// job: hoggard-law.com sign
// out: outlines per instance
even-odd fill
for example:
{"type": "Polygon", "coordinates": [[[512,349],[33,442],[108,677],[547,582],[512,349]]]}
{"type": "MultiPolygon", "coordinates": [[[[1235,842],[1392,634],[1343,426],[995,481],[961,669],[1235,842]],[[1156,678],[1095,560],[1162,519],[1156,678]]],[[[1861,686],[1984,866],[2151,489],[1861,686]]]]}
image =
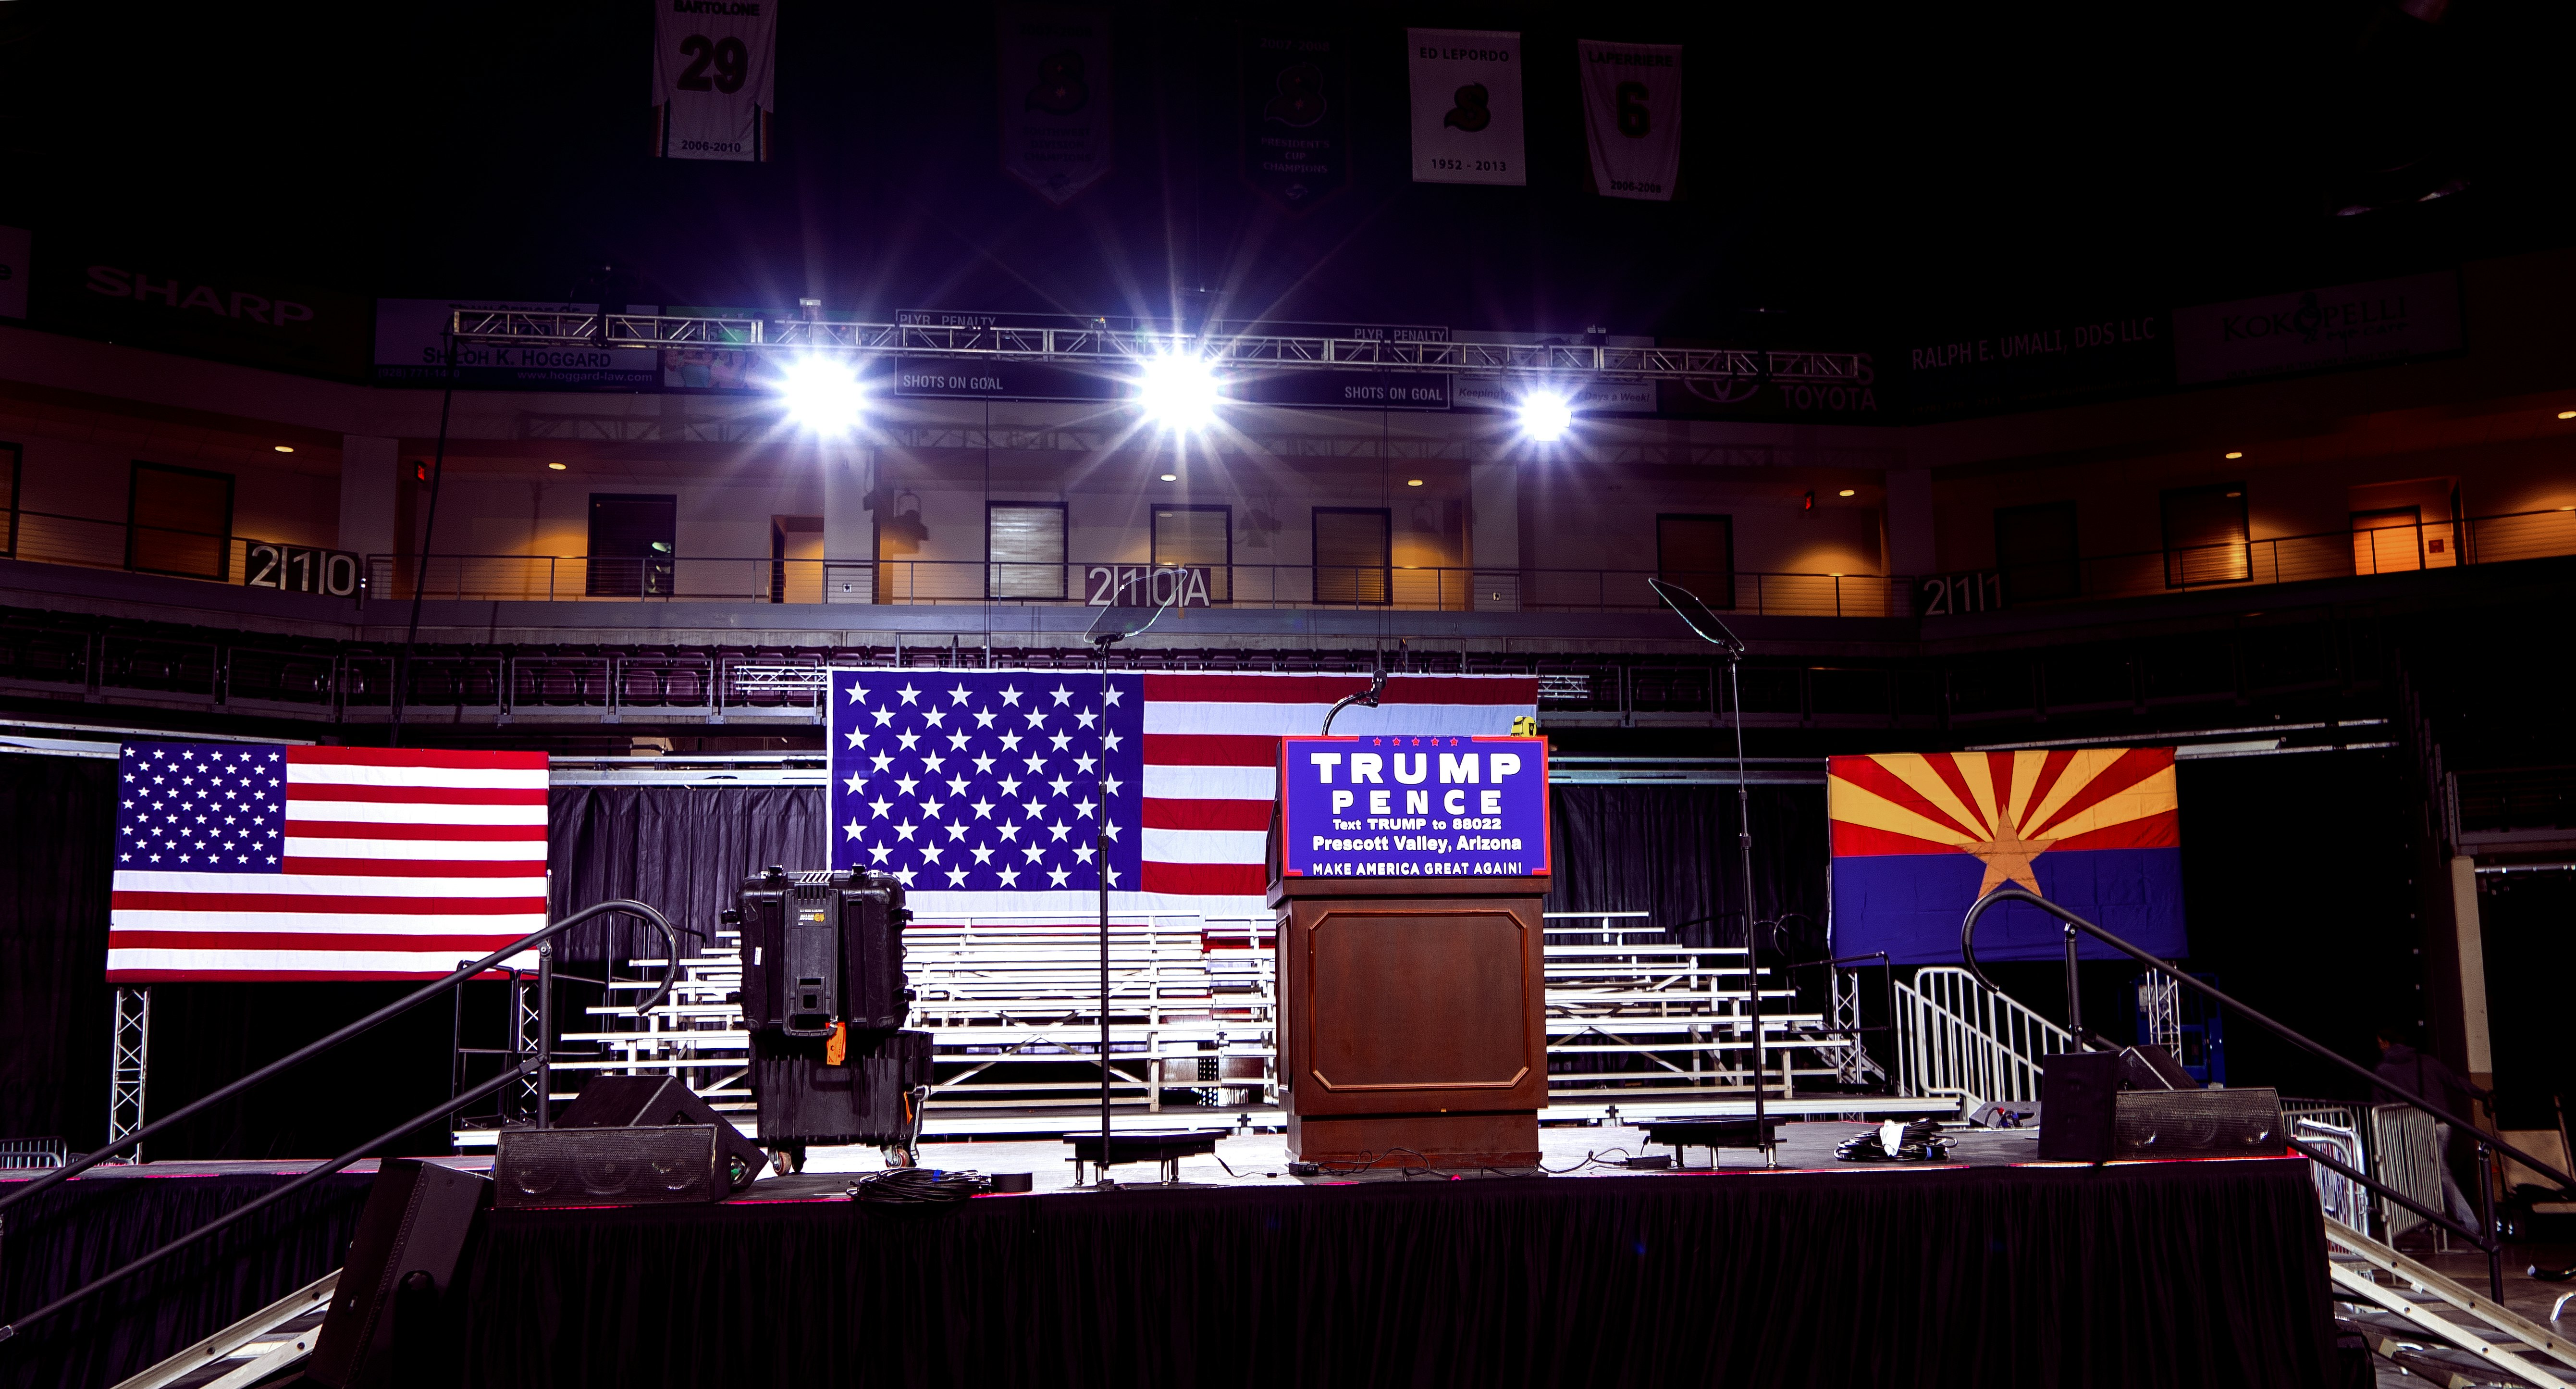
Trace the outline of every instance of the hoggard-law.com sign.
{"type": "Polygon", "coordinates": [[[2181,384],[2202,384],[2387,362],[2456,352],[2464,346],[2458,276],[2450,270],[2413,276],[2178,309],[2172,314],[2176,377],[2181,384]]]}

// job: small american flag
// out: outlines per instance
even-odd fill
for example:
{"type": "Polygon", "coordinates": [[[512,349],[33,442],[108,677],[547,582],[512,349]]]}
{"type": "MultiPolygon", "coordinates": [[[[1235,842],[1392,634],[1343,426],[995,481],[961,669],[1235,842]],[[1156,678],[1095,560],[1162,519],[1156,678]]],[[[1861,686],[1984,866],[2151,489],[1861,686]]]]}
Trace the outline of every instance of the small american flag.
{"type": "MultiPolygon", "coordinates": [[[[832,703],[831,866],[893,872],[908,883],[911,909],[925,921],[998,913],[1060,913],[1066,923],[1088,920],[1097,903],[1095,835],[1105,806],[1112,907],[1121,912],[1189,912],[1218,917],[1266,916],[1266,842],[1281,734],[1316,732],[1334,701],[1368,688],[1366,676],[1247,673],[1116,673],[1060,671],[836,671],[832,703]]],[[[1334,726],[1337,733],[1420,736],[1510,733],[1514,716],[1535,714],[1536,680],[1528,676],[1408,675],[1390,677],[1379,708],[1348,708],[1334,726]]]]}
{"type": "Polygon", "coordinates": [[[134,742],[121,748],[108,970],[110,981],[219,980],[350,980],[434,977],[535,930],[546,922],[548,758],[543,752],[473,752],[331,748],[242,743],[134,742]]]}

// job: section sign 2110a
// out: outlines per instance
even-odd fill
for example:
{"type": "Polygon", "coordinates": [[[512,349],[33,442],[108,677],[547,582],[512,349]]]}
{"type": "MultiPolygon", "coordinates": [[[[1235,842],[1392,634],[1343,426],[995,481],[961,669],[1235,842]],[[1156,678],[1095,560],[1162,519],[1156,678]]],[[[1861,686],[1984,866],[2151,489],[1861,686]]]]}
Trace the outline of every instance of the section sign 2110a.
{"type": "Polygon", "coordinates": [[[1540,737],[1366,735],[1346,737],[1286,737],[1282,739],[1282,871],[1285,876],[1373,878],[1404,877],[1545,876],[1550,870],[1546,741],[1540,737]]]}

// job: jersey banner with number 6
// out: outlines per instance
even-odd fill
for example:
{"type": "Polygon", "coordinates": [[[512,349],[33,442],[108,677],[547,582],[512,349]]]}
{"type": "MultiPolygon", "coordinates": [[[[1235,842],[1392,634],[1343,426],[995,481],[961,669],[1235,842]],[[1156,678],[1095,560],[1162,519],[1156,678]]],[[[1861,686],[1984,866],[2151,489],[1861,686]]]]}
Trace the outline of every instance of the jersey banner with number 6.
{"type": "Polygon", "coordinates": [[[654,63],[654,155],[671,158],[746,161],[768,160],[774,103],[774,68],[777,0],[657,0],[654,63]]]}

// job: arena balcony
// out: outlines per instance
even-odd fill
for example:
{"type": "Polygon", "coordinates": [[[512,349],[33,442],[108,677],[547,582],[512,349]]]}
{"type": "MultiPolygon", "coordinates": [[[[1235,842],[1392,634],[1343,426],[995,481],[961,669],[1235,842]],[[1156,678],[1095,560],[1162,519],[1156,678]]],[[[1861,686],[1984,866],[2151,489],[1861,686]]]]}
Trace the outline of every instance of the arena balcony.
{"type": "MultiPolygon", "coordinates": [[[[361,727],[390,721],[416,593],[421,617],[402,714],[415,725],[808,728],[821,720],[816,693],[830,666],[1087,666],[1085,567],[693,557],[623,561],[521,556],[366,557],[353,577],[252,539],[182,532],[146,536],[112,522],[20,512],[11,519],[12,559],[0,559],[0,698],[53,719],[69,704],[143,706],[361,727]],[[129,556],[191,556],[198,577],[142,571],[129,556]],[[298,592],[354,579],[354,593],[298,592]]],[[[2082,557],[2062,565],[1920,579],[1845,575],[1679,574],[1724,608],[1756,649],[1742,691],[1749,722],[1780,729],[1951,729],[2136,716],[2170,708],[2206,726],[2228,705],[2290,708],[2330,729],[2375,709],[2387,662],[2375,615],[2490,603],[2563,586],[2576,568],[2576,512],[2554,510],[2172,551],[2082,557]]],[[[1724,707],[1723,672],[1648,601],[1645,571],[1228,565],[1198,576],[1209,595],[1116,659],[1128,667],[1358,672],[1375,668],[1536,673],[1551,728],[1714,727],[1724,707]],[[1504,578],[1518,582],[1515,611],[1489,605],[1504,578]]]]}

